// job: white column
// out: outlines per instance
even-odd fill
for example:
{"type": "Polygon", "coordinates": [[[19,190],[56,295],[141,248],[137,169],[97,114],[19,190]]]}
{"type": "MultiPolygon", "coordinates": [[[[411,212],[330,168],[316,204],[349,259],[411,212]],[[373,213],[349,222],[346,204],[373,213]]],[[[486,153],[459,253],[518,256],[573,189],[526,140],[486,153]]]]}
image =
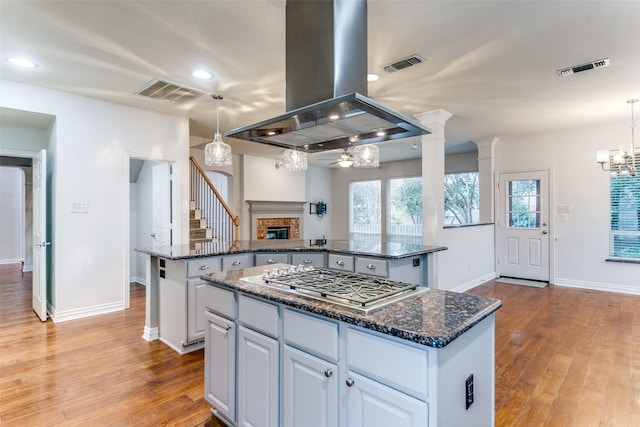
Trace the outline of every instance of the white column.
{"type": "Polygon", "coordinates": [[[495,146],[498,140],[497,136],[472,140],[478,146],[479,194],[479,211],[480,209],[479,219],[481,223],[489,223],[494,222],[494,202],[495,198],[493,185],[495,168],[494,163],[494,156],[495,146]]]}
{"type": "Polygon", "coordinates": [[[423,245],[439,245],[439,239],[444,223],[444,142],[444,131],[445,123],[453,114],[441,109],[414,115],[419,121],[430,129],[433,133],[422,136],[422,165],[423,195],[423,245]]]}
{"type": "MultiPolygon", "coordinates": [[[[423,245],[441,245],[441,236],[443,232],[444,220],[444,167],[445,163],[444,146],[444,133],[445,123],[453,114],[441,109],[414,115],[419,121],[430,129],[432,133],[422,137],[422,159],[423,207],[422,239],[423,245]]],[[[429,287],[438,288],[438,253],[432,253],[428,260],[426,283],[429,287]]]]}

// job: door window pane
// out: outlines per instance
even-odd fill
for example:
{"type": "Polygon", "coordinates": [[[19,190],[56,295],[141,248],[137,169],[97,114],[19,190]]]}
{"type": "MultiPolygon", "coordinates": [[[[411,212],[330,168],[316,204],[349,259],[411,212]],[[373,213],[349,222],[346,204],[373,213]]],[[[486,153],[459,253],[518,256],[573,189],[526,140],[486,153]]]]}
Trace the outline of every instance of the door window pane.
{"type": "Polygon", "coordinates": [[[540,206],[540,180],[519,180],[515,181],[508,181],[508,209],[509,227],[516,228],[540,228],[540,221],[541,217],[540,206]]]}
{"type": "Polygon", "coordinates": [[[370,181],[352,182],[350,185],[350,195],[351,215],[350,228],[351,239],[358,240],[381,240],[381,181],[379,180],[370,181]]]}
{"type": "Polygon", "coordinates": [[[422,240],[422,177],[413,177],[411,178],[398,178],[389,180],[390,204],[390,208],[388,212],[388,217],[387,240],[391,242],[421,244],[422,240]]]}

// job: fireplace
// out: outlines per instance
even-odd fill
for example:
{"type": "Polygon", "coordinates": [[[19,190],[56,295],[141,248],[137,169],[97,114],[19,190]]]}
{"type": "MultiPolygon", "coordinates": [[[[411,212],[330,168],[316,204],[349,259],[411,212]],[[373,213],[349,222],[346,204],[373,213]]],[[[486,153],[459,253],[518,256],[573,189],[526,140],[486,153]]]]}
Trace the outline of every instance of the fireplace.
{"type": "Polygon", "coordinates": [[[284,239],[295,240],[301,240],[303,235],[302,224],[302,220],[304,213],[304,206],[307,202],[288,202],[266,201],[247,201],[250,206],[251,240],[280,240],[284,239]]]}

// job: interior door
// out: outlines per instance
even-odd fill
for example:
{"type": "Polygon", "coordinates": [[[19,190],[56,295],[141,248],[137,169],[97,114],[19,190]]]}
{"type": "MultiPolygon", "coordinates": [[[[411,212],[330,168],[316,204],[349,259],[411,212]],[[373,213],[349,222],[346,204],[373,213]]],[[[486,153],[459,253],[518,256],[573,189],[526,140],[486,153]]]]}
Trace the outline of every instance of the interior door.
{"type": "Polygon", "coordinates": [[[33,169],[33,183],[32,187],[33,203],[33,262],[32,285],[32,305],[33,309],[42,321],[46,321],[47,317],[47,265],[46,261],[47,257],[47,251],[50,244],[46,239],[47,226],[46,205],[46,177],[47,173],[46,160],[46,150],[41,150],[33,159],[32,167],[33,169]]]}
{"type": "Polygon", "coordinates": [[[550,276],[549,271],[550,266],[549,203],[548,171],[535,171],[518,173],[500,174],[498,186],[499,204],[498,230],[499,234],[499,250],[498,267],[501,276],[544,281],[548,281],[550,276]]]}
{"type": "Polygon", "coordinates": [[[153,194],[152,203],[153,207],[152,216],[152,232],[151,236],[154,240],[153,245],[171,245],[172,240],[171,229],[171,182],[170,178],[171,172],[171,165],[165,161],[152,166],[152,190],[153,194]]]}

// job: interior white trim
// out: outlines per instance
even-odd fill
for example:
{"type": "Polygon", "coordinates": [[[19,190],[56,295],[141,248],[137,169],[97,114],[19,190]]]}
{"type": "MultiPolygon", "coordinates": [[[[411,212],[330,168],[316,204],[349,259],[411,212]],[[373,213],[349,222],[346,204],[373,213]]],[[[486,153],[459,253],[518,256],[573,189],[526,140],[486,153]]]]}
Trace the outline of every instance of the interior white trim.
{"type": "Polygon", "coordinates": [[[57,311],[50,305],[48,305],[48,314],[54,323],[58,323],[98,315],[125,310],[124,309],[124,301],[113,303],[103,304],[91,307],[85,307],[77,309],[62,311],[57,311]]]}
{"type": "Polygon", "coordinates": [[[604,283],[592,282],[577,280],[558,278],[556,278],[554,285],[559,286],[594,290],[599,291],[612,292],[636,295],[640,295],[640,288],[633,286],[604,283]]]}

